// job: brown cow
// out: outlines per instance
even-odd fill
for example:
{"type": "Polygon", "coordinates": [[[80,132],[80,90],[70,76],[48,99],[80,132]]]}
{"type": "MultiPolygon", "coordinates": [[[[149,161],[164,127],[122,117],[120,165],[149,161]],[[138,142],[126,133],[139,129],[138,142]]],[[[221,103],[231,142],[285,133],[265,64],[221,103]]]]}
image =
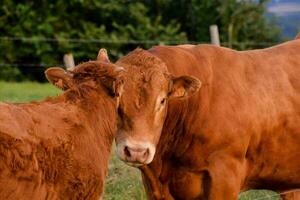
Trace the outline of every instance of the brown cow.
{"type": "Polygon", "coordinates": [[[148,191],[152,191],[150,195],[153,199],[181,199],[190,200],[199,199],[220,200],[224,199],[231,200],[237,199],[239,192],[250,189],[269,189],[279,191],[284,191],[300,188],[300,40],[294,40],[274,47],[261,50],[244,51],[240,52],[225,48],[208,45],[157,46],[147,51],[139,49],[120,59],[117,64],[123,66],[127,70],[124,80],[124,92],[120,99],[118,111],[120,120],[116,139],[118,154],[121,159],[130,165],[141,166],[148,191]]]}
{"type": "Polygon", "coordinates": [[[45,72],[48,80],[65,91],[62,95],[39,102],[16,104],[0,103],[0,199],[22,200],[61,199],[99,199],[103,192],[104,179],[106,175],[108,162],[115,130],[117,98],[112,96],[118,91],[120,81],[114,81],[120,74],[119,69],[114,65],[110,64],[102,57],[106,55],[105,51],[100,50],[99,60],[87,62],[75,67],[72,72],[67,72],[60,68],[50,68],[45,72]]]}

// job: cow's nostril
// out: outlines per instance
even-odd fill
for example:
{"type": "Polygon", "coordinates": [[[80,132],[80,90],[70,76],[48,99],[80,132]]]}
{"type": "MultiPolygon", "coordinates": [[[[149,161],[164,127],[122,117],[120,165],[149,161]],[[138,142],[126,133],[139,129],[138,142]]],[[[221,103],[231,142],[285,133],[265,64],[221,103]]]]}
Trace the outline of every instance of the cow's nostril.
{"type": "Polygon", "coordinates": [[[143,155],[143,159],[144,157],[145,159],[148,157],[149,153],[149,149],[148,148],[144,151],[143,155]]]}
{"type": "Polygon", "coordinates": [[[130,157],[131,155],[130,151],[127,145],[124,149],[124,152],[127,157],[130,157]]]}

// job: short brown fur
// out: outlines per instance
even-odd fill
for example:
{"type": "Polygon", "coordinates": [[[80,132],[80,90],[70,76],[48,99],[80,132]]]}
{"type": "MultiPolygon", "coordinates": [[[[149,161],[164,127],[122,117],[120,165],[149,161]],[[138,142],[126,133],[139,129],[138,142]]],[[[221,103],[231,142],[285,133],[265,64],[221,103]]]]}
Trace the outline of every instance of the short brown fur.
{"type": "Polygon", "coordinates": [[[73,73],[73,87],[69,88],[62,95],[39,102],[19,104],[0,103],[0,199],[22,199],[26,200],[55,199],[99,199],[103,193],[104,180],[107,172],[108,161],[114,136],[116,117],[116,100],[110,96],[106,88],[102,83],[111,69],[104,63],[92,61],[76,67],[73,73]]]}
{"type": "MultiPolygon", "coordinates": [[[[163,62],[162,71],[167,66],[169,75],[174,76],[190,75],[196,77],[203,83],[199,92],[190,98],[169,100],[168,111],[156,150],[154,160],[148,165],[141,167],[146,188],[150,199],[183,199],[187,200],[202,199],[216,200],[225,199],[232,200],[237,199],[239,192],[251,189],[269,189],[279,191],[283,191],[300,188],[300,43],[297,39],[268,49],[239,52],[225,48],[208,45],[170,46],[162,46],[154,47],[146,52],[135,51],[117,62],[121,64],[126,60],[125,68],[130,68],[131,63],[130,58],[134,60],[134,54],[138,57],[142,55],[150,60],[155,57],[163,62]]],[[[127,93],[126,88],[121,98],[134,100],[140,97],[140,93],[127,93]]],[[[148,136],[148,132],[136,131],[140,139],[144,140],[154,136],[148,136]]],[[[118,138],[135,137],[132,130],[128,135],[119,134],[118,138]]],[[[147,110],[140,114],[140,118],[147,118],[144,113],[151,112],[147,110]]],[[[143,61],[140,61],[139,68],[144,68],[143,61]]],[[[135,76],[136,72],[130,71],[129,76],[135,76]]],[[[130,114],[138,111],[129,109],[130,114]]],[[[128,84],[139,85],[133,82],[128,84]]],[[[155,83],[151,88],[156,88],[155,83]]],[[[135,61],[131,65],[137,65],[135,61]]]]}

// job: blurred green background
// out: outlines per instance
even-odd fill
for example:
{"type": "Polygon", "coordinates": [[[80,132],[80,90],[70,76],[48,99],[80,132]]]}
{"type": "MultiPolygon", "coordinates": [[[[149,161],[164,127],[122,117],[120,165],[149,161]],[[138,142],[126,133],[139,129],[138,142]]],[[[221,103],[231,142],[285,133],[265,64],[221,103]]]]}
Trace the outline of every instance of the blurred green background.
{"type": "Polygon", "coordinates": [[[223,46],[227,46],[236,49],[251,49],[269,46],[282,40],[281,31],[275,22],[277,17],[266,16],[266,7],[269,0],[146,0],[116,0],[112,1],[106,0],[71,0],[67,1],[51,0],[1,0],[0,9],[0,80],[13,81],[33,80],[46,81],[42,72],[49,66],[63,66],[63,55],[67,53],[73,53],[76,64],[94,58],[101,47],[107,48],[113,61],[137,47],[147,48],[159,44],[172,45],[186,43],[210,43],[209,26],[215,24],[219,26],[220,38],[223,46]]]}

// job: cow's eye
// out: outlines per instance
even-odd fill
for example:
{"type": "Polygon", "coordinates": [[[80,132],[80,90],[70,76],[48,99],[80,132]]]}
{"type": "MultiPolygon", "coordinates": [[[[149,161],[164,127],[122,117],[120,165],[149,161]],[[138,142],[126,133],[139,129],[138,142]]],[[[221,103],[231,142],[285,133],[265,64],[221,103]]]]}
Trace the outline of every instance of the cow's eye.
{"type": "Polygon", "coordinates": [[[124,117],[124,112],[119,106],[118,110],[118,114],[121,119],[125,118],[124,117]]]}
{"type": "Polygon", "coordinates": [[[165,105],[166,99],[166,98],[163,98],[161,101],[162,106],[164,103],[165,105]]]}

